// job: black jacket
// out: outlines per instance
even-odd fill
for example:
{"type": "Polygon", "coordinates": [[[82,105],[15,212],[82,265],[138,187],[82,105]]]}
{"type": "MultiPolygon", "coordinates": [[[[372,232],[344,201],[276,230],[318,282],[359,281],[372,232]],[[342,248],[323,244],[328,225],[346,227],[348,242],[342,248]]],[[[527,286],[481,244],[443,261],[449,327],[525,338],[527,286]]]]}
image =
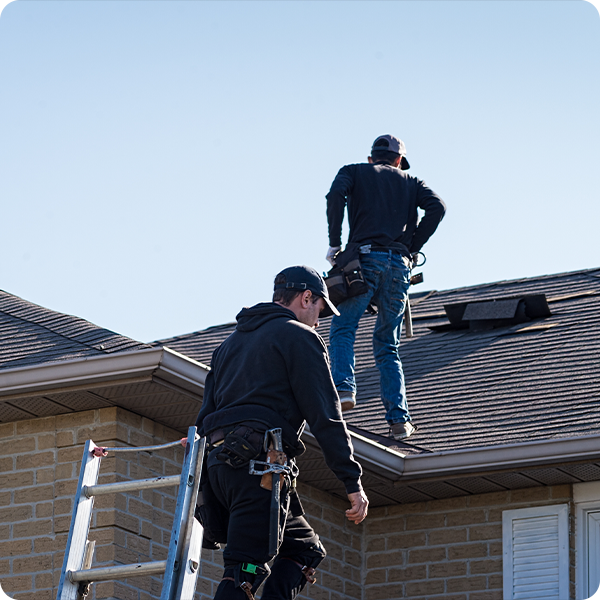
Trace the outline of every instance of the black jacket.
{"type": "Polygon", "coordinates": [[[341,414],[341,407],[331,376],[327,349],[322,339],[314,330],[298,321],[292,311],[275,303],[262,303],[250,308],[244,308],[236,317],[238,322],[236,329],[213,353],[211,369],[206,381],[204,401],[196,423],[201,436],[237,423],[257,423],[259,430],[282,426],[284,441],[294,454],[301,453],[300,437],[306,421],[322,449],[327,464],[344,484],[348,493],[360,491],[361,466],[354,460],[351,441],[341,414]]]}
{"type": "Polygon", "coordinates": [[[347,203],[350,232],[348,242],[362,244],[370,243],[376,246],[395,247],[399,244],[411,253],[419,251],[434,232],[445,213],[446,208],[443,202],[425,183],[402,170],[383,163],[368,164],[368,163],[343,166],[338,173],[327,196],[327,213],[329,228],[329,242],[332,247],[341,246],[341,231],[344,214],[344,208],[347,203]],[[418,216],[417,207],[426,212],[417,227],[418,216]]]}

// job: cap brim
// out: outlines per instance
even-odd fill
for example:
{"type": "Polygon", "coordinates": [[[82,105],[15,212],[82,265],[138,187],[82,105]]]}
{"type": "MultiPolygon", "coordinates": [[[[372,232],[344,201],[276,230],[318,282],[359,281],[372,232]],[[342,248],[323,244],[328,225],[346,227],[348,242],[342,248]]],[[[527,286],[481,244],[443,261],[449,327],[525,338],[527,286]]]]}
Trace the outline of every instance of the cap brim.
{"type": "Polygon", "coordinates": [[[411,167],[410,166],[405,156],[403,154],[401,160],[400,164],[401,170],[407,170],[411,167]]]}
{"type": "Polygon", "coordinates": [[[328,297],[321,296],[327,305],[320,311],[319,317],[327,317],[332,315],[339,316],[341,315],[335,306],[328,297]]]}

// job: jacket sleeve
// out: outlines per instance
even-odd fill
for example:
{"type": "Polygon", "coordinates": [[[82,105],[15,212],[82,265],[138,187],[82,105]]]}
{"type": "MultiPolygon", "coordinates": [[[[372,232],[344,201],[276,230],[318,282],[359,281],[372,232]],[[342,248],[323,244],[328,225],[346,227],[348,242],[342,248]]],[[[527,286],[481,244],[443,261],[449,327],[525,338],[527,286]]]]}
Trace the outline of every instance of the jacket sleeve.
{"type": "Polygon", "coordinates": [[[351,170],[349,165],[341,168],[333,182],[330,191],[326,196],[327,202],[327,216],[329,231],[329,243],[331,247],[341,247],[342,243],[341,238],[342,226],[347,198],[351,194],[353,185],[353,179],[351,170]]]}
{"type": "Polygon", "coordinates": [[[362,488],[360,478],[362,470],[358,462],[354,459],[352,443],[341,413],[340,402],[331,375],[327,350],[323,340],[315,332],[300,328],[286,352],[286,361],[291,385],[297,403],[303,416],[320,446],[327,464],[337,477],[345,486],[347,493],[359,492],[362,488]]]}
{"type": "Polygon", "coordinates": [[[421,249],[433,234],[446,213],[446,206],[440,197],[428,187],[427,187],[423,181],[418,180],[417,185],[417,206],[422,209],[425,213],[418,225],[413,236],[409,250],[412,253],[420,251],[421,249]]]}

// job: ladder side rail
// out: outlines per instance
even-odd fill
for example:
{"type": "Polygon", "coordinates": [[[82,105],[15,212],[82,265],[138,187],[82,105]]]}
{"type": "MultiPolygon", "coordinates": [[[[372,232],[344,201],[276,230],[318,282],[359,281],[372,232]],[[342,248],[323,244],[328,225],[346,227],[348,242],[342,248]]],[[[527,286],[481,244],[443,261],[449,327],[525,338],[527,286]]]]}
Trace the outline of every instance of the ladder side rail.
{"type": "Polygon", "coordinates": [[[202,438],[197,442],[199,446],[195,472],[195,482],[192,487],[188,509],[185,532],[177,584],[175,598],[180,600],[193,598],[196,587],[200,561],[202,540],[204,530],[201,524],[195,517],[195,511],[204,460],[206,445],[206,438],[202,438]]]}
{"type": "Polygon", "coordinates": [[[78,584],[70,581],[66,572],[78,570],[82,567],[91,518],[94,499],[86,497],[83,491],[84,486],[93,485],[97,483],[101,459],[93,455],[93,450],[97,447],[92,440],[88,440],[84,447],[81,469],[74,501],[73,511],[57,595],[57,600],[76,600],[77,596],[78,584]]]}
{"type": "Polygon", "coordinates": [[[181,569],[182,544],[180,538],[187,522],[187,516],[190,506],[192,490],[198,486],[200,482],[195,479],[199,445],[196,440],[196,426],[188,428],[188,435],[176,507],[170,539],[168,555],[161,596],[161,600],[174,600],[174,592],[177,586],[178,576],[177,571],[181,569]]]}
{"type": "Polygon", "coordinates": [[[147,489],[152,489],[176,486],[180,484],[180,475],[173,475],[175,476],[160,477],[112,483],[84,486],[84,494],[88,497],[147,489]]]}

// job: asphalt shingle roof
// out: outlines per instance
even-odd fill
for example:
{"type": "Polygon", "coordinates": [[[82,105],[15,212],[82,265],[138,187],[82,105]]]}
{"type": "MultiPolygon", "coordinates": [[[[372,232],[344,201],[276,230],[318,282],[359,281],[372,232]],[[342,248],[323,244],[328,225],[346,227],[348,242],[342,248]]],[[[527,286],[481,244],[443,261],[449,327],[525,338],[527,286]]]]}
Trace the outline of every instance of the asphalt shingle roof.
{"type": "Polygon", "coordinates": [[[150,346],[97,326],[83,319],[47,309],[0,290],[0,370],[52,362],[142,349],[150,346]]]}
{"type": "MultiPolygon", "coordinates": [[[[410,413],[419,430],[406,444],[397,444],[407,451],[416,453],[495,445],[590,434],[600,428],[600,269],[596,269],[509,281],[504,281],[451,290],[411,295],[414,338],[402,338],[400,352],[406,377],[410,413]],[[428,327],[447,323],[443,304],[504,298],[541,292],[547,296],[552,316],[526,323],[485,331],[460,330],[435,332],[428,327]]],[[[372,355],[371,340],[375,317],[365,314],[361,320],[355,346],[358,393],[358,407],[344,415],[349,425],[388,445],[388,429],[379,395],[379,375],[372,355]]],[[[234,330],[232,323],[156,342],[209,365],[213,350],[234,330]]],[[[324,319],[318,330],[327,342],[330,319],[324,319]]]]}

